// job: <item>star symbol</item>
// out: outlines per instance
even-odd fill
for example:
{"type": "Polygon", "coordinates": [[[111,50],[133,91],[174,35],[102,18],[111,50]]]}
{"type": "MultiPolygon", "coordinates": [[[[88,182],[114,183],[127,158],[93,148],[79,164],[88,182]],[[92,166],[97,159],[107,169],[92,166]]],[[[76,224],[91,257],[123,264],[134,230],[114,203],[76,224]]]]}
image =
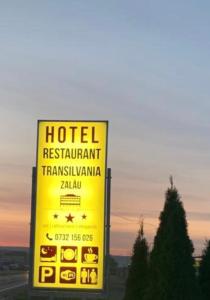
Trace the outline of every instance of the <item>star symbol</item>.
{"type": "Polygon", "coordinates": [[[58,218],[58,214],[54,214],[53,218],[54,216],[54,219],[56,219],[58,218]]]}
{"type": "Polygon", "coordinates": [[[83,214],[82,217],[82,218],[84,221],[87,217],[87,215],[83,214]]]}
{"type": "Polygon", "coordinates": [[[65,216],[67,220],[67,222],[72,222],[73,224],[73,220],[75,217],[71,215],[71,214],[70,212],[68,216],[65,216]]]}

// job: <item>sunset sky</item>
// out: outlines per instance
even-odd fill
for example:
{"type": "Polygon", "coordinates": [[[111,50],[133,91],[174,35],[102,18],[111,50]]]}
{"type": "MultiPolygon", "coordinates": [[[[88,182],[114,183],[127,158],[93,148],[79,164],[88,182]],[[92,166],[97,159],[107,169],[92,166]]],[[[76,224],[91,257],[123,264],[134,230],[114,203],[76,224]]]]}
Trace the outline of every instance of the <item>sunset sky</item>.
{"type": "Polygon", "coordinates": [[[31,170],[36,158],[36,132],[38,119],[93,120],[109,120],[108,166],[112,168],[111,243],[111,254],[130,255],[139,225],[139,220],[144,218],[145,226],[145,234],[151,246],[158,223],[158,216],[163,207],[165,191],[169,185],[169,175],[173,175],[175,184],[182,198],[187,214],[190,236],[194,243],[196,255],[201,253],[205,239],[210,238],[210,61],[210,1],[179,0],[175,1],[155,0],[94,0],[60,1],[48,0],[42,1],[10,0],[0,2],[0,117],[1,121],[0,132],[1,141],[0,160],[0,246],[29,246],[29,234],[31,190],[31,170]]]}

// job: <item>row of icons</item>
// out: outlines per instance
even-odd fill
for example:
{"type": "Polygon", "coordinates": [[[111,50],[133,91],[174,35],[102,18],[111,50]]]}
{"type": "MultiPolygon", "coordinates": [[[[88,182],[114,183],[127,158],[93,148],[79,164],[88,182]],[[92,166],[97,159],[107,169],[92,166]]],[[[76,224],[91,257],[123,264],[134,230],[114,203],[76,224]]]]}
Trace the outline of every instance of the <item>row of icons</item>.
{"type": "MultiPolygon", "coordinates": [[[[65,284],[76,284],[77,282],[77,268],[75,267],[60,267],[59,282],[65,284]]],[[[84,267],[80,269],[80,283],[83,284],[89,284],[89,285],[98,283],[98,269],[96,268],[90,268],[84,267]]],[[[56,268],[53,266],[40,266],[39,269],[39,282],[42,283],[55,283],[56,281],[56,268]]]]}
{"type": "MultiPolygon", "coordinates": [[[[78,247],[76,246],[61,246],[60,251],[60,256],[57,246],[41,245],[40,248],[40,261],[43,262],[56,262],[59,260],[63,263],[74,263],[78,262],[78,247]]],[[[81,250],[81,261],[82,263],[91,264],[97,264],[98,262],[99,254],[98,247],[82,247],[81,250]]]]}

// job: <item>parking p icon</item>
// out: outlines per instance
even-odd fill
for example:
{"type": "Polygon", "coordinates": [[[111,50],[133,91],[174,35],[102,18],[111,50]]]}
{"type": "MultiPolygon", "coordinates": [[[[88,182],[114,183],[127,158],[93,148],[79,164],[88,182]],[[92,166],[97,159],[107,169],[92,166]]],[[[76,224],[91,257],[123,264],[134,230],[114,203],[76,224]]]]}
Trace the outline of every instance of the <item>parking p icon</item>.
{"type": "Polygon", "coordinates": [[[39,282],[42,283],[55,283],[55,267],[49,266],[40,266],[39,269],[39,282]]]}

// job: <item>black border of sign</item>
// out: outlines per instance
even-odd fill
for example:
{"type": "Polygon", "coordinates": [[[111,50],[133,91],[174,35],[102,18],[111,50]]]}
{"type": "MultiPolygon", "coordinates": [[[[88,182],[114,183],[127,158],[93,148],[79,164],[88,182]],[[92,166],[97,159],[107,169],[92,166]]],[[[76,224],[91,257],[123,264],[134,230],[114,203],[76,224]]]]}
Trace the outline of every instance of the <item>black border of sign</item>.
{"type": "Polygon", "coordinates": [[[108,138],[109,120],[37,120],[37,129],[36,152],[36,167],[32,167],[32,179],[31,202],[31,212],[30,235],[30,244],[29,267],[29,296],[47,296],[47,295],[59,297],[90,297],[94,298],[101,297],[106,297],[108,292],[108,287],[109,285],[107,281],[108,276],[107,271],[108,273],[109,246],[108,249],[106,246],[109,241],[109,234],[110,226],[106,226],[107,222],[109,223],[110,216],[107,215],[107,207],[110,207],[110,199],[107,199],[107,188],[108,184],[107,179],[107,168],[108,146],[108,138]],[[103,289],[85,289],[61,288],[57,288],[33,287],[34,261],[35,234],[36,212],[36,201],[37,179],[38,174],[37,173],[38,156],[39,126],[40,122],[64,122],[97,123],[106,123],[106,128],[105,163],[104,202],[104,238],[103,245],[104,249],[103,266],[103,289]]]}

